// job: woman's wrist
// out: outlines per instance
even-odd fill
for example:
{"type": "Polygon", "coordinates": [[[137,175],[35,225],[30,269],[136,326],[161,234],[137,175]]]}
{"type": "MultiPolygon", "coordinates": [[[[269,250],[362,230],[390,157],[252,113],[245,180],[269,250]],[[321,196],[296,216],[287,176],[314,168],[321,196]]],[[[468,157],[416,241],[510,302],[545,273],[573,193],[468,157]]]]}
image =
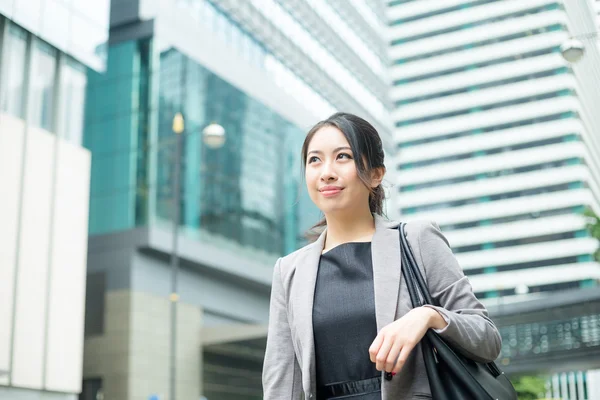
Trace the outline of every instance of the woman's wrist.
{"type": "Polygon", "coordinates": [[[448,325],[446,321],[442,315],[436,310],[432,308],[428,307],[420,307],[425,314],[427,318],[427,324],[428,328],[439,330],[444,329],[448,325]]]}

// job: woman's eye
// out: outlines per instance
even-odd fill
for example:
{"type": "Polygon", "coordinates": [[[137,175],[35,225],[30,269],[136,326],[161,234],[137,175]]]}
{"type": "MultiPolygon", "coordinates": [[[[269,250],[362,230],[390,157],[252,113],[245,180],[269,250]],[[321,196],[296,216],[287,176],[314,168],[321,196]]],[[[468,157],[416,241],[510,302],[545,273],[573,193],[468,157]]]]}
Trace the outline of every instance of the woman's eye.
{"type": "Polygon", "coordinates": [[[338,153],[338,158],[343,158],[352,159],[352,156],[346,153],[340,153],[339,155],[338,153]]]}
{"type": "Polygon", "coordinates": [[[310,157],[308,161],[309,164],[313,162],[318,161],[318,157],[314,156],[312,157],[310,157]]]}

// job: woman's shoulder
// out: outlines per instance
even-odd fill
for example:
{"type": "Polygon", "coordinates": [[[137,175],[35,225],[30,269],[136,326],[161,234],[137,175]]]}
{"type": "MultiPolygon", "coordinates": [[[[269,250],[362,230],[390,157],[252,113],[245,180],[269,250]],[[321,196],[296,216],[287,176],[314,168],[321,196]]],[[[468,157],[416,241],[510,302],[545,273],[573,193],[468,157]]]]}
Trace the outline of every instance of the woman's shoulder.
{"type": "Polygon", "coordinates": [[[287,268],[291,266],[295,265],[297,260],[303,258],[313,247],[319,245],[315,242],[307,244],[291,253],[288,254],[280,258],[279,262],[280,268],[287,268]]]}
{"type": "Polygon", "coordinates": [[[438,231],[440,231],[440,228],[436,221],[432,220],[424,219],[418,219],[416,220],[411,220],[406,222],[405,229],[408,235],[413,234],[417,236],[421,236],[424,233],[438,231]]]}
{"type": "Polygon", "coordinates": [[[413,220],[406,223],[405,229],[408,240],[412,247],[413,246],[421,247],[423,241],[430,242],[430,241],[437,242],[441,239],[447,246],[448,242],[437,222],[433,220],[420,219],[422,220],[413,220]]]}
{"type": "Polygon", "coordinates": [[[377,225],[381,228],[394,229],[398,229],[401,224],[405,224],[405,230],[409,236],[414,234],[418,235],[429,230],[440,231],[439,225],[433,220],[427,219],[401,220],[397,220],[387,219],[381,216],[376,216],[377,225]]]}

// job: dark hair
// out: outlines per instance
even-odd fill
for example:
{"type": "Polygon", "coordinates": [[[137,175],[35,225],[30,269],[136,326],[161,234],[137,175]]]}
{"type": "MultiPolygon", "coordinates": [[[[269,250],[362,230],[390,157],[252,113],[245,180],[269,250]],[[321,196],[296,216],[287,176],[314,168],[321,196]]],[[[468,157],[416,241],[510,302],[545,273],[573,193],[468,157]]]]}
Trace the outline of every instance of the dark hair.
{"type": "MultiPolygon", "coordinates": [[[[305,170],[306,166],[308,147],[315,133],[324,127],[331,126],[339,129],[346,138],[352,150],[354,160],[358,175],[365,185],[370,189],[369,206],[371,213],[382,215],[383,211],[384,190],[381,184],[375,188],[371,188],[371,172],[377,168],[384,168],[384,153],[381,139],[376,129],[367,121],[355,115],[348,113],[338,112],[313,126],[308,133],[302,147],[302,162],[305,170]]],[[[308,231],[305,236],[311,241],[315,240],[327,225],[325,217],[308,231]]]]}

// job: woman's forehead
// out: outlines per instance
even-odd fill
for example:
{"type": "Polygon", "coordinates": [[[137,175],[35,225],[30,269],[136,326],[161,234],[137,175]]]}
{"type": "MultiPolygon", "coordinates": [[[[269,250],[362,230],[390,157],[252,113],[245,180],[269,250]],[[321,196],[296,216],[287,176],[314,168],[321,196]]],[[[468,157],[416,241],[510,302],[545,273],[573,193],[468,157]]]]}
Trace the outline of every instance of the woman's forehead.
{"type": "Polygon", "coordinates": [[[309,150],[324,150],[336,148],[341,147],[349,147],[348,141],[342,132],[338,128],[331,126],[325,126],[318,130],[314,135],[311,140],[309,144],[309,150]]]}

